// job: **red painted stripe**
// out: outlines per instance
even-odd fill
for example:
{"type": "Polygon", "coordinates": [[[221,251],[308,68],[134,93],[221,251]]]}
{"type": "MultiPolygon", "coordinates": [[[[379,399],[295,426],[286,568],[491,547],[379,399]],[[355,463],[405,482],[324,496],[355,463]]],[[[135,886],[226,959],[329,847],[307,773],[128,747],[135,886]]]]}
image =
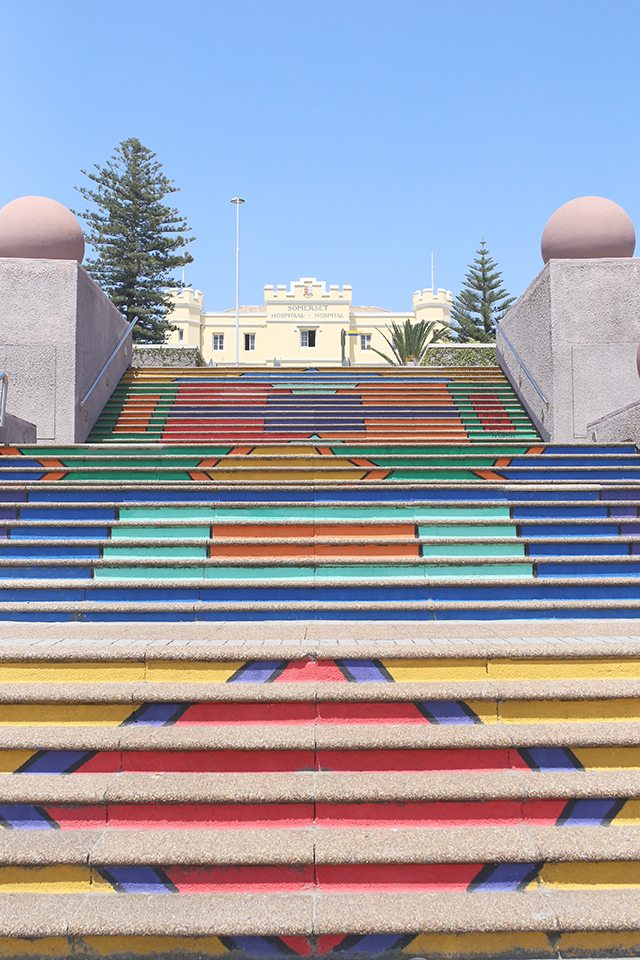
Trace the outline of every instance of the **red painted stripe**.
{"type": "Polygon", "coordinates": [[[290,661],[281,674],[275,679],[274,683],[292,683],[307,683],[316,682],[318,678],[318,671],[317,662],[308,659],[298,660],[290,661]]]}
{"type": "Polygon", "coordinates": [[[314,769],[313,750],[205,750],[201,751],[185,750],[149,750],[145,751],[100,751],[79,768],[78,773],[147,772],[151,773],[174,772],[178,773],[219,772],[295,772],[314,769]]]}
{"type": "Polygon", "coordinates": [[[377,750],[344,751],[336,750],[317,750],[317,769],[331,771],[407,771],[456,771],[513,769],[527,769],[527,766],[516,750],[504,749],[420,749],[377,750]]]}
{"type": "Polygon", "coordinates": [[[211,867],[174,866],[165,868],[165,872],[181,893],[205,893],[209,892],[226,893],[240,893],[245,892],[260,893],[283,892],[294,893],[312,889],[314,885],[314,866],[304,865],[265,866],[259,865],[211,867]]]}
{"type": "Polygon", "coordinates": [[[47,815],[59,825],[60,829],[74,830],[79,829],[103,829],[107,824],[106,804],[93,804],[91,805],[47,805],[43,807],[47,815]]]}
{"type": "Polygon", "coordinates": [[[305,827],[313,825],[313,804],[186,804],[124,804],[108,803],[108,827],[118,829],[137,829],[147,827],[166,829],[204,828],[211,829],[243,829],[305,827]]]}
{"type": "Polygon", "coordinates": [[[365,891],[374,889],[399,891],[436,890],[466,890],[483,867],[483,864],[363,864],[317,864],[316,869],[316,886],[320,892],[344,892],[365,891]]]}
{"type": "Polygon", "coordinates": [[[530,823],[550,825],[556,823],[566,804],[567,800],[538,800],[522,802],[518,800],[492,800],[485,801],[386,802],[376,803],[317,803],[316,808],[316,824],[322,827],[411,827],[439,827],[503,825],[530,823]]]}
{"type": "Polygon", "coordinates": [[[279,703],[262,702],[248,703],[231,702],[227,703],[203,703],[191,705],[176,722],[175,726],[241,725],[260,724],[309,724],[315,722],[316,716],[315,704],[311,702],[295,702],[279,703]]]}
{"type": "Polygon", "coordinates": [[[409,702],[405,703],[399,702],[378,703],[374,702],[319,702],[318,707],[318,722],[329,724],[350,724],[395,723],[424,725],[429,722],[420,712],[416,704],[409,702]]]}

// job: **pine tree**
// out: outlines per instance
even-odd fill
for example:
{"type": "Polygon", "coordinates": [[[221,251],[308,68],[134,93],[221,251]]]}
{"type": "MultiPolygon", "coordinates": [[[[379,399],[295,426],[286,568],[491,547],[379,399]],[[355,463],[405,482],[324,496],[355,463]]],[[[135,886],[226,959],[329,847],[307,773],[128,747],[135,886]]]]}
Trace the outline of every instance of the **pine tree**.
{"type": "Polygon", "coordinates": [[[454,330],[458,340],[464,342],[493,342],[495,338],[495,328],[515,300],[502,286],[502,276],[495,260],[491,256],[483,238],[473,263],[469,266],[462,289],[454,301],[451,314],[454,330]]]}
{"type": "Polygon", "coordinates": [[[163,204],[163,199],[179,190],[166,175],[155,154],[136,138],[129,138],[119,144],[105,165],[94,164],[94,169],[81,171],[92,183],[75,188],[93,206],[79,214],[88,226],[87,239],[96,256],[85,263],[87,270],[128,320],[139,319],[133,331],[135,340],[150,343],[162,343],[171,327],[166,317],[170,302],[168,290],[179,285],[172,272],[194,260],[185,247],[193,240],[186,220],[176,208],[163,204]]]}

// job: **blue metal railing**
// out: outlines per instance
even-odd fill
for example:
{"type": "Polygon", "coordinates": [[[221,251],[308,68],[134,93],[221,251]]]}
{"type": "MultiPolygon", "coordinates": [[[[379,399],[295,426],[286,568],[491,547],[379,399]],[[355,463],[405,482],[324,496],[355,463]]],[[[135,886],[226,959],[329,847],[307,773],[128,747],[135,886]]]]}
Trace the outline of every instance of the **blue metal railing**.
{"type": "Polygon", "coordinates": [[[6,406],[8,390],[8,377],[5,371],[0,371],[0,427],[4,427],[6,412],[6,406]]]}
{"type": "Polygon", "coordinates": [[[544,404],[548,406],[549,402],[545,396],[515,348],[499,325],[496,328],[496,335],[502,337],[517,361],[520,367],[533,388],[544,404]]]}
{"type": "Polygon", "coordinates": [[[88,391],[80,401],[81,406],[85,404],[93,393],[105,373],[117,354],[137,323],[139,318],[137,317],[129,323],[127,328],[109,357],[98,373],[88,391]]]}

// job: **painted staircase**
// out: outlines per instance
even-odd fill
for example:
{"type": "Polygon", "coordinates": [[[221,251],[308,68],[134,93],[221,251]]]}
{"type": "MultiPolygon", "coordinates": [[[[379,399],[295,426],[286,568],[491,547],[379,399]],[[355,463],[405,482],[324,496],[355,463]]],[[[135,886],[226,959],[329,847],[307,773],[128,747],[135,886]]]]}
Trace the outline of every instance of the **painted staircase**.
{"type": "Polygon", "coordinates": [[[0,449],[0,773],[0,957],[293,957],[536,958],[633,956],[640,952],[640,610],[640,460],[634,446],[545,446],[499,369],[206,370],[130,370],[83,447],[0,449]]]}

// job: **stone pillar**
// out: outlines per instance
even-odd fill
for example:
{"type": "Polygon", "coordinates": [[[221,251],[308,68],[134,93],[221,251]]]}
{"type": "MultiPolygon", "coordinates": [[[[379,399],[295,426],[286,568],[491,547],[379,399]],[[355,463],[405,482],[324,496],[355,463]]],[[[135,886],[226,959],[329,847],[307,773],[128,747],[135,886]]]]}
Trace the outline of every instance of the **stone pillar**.
{"type": "Polygon", "coordinates": [[[38,443],[69,444],[84,441],[131,359],[131,336],[125,341],[89,399],[83,404],[83,399],[127,328],[126,320],[76,260],[0,258],[0,366],[9,376],[7,409],[10,414],[36,425],[38,443]]]}

